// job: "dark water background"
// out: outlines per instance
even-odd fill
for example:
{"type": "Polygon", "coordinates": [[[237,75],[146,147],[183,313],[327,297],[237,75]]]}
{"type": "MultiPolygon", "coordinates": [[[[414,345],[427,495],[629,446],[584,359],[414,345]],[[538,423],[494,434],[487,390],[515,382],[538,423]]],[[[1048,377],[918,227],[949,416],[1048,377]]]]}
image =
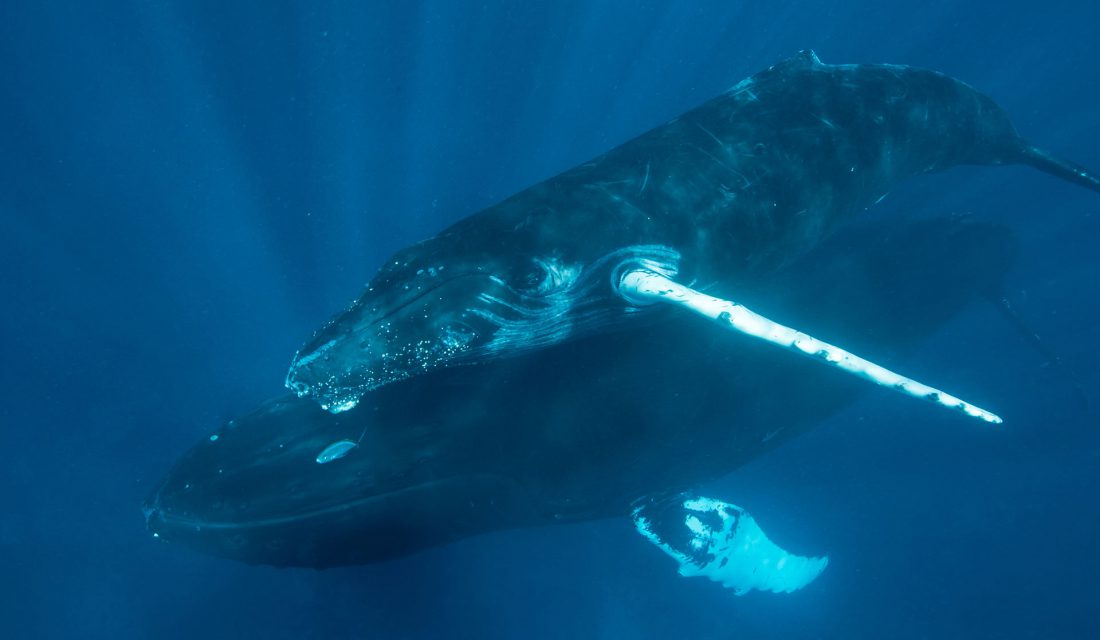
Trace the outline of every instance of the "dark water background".
{"type": "Polygon", "coordinates": [[[733,474],[715,491],[752,511],[773,538],[793,551],[830,553],[832,564],[818,582],[797,594],[736,597],[708,582],[677,577],[672,562],[618,521],[488,535],[383,565],[319,572],[248,567],[155,542],[145,533],[139,503],[174,459],[216,425],[279,392],[289,358],[316,326],[352,298],[389,252],[662,122],[802,48],[814,48],[825,62],[892,62],[933,68],[965,80],[1000,101],[1029,139],[1092,167],[1100,166],[1100,55],[1095,44],[1100,4],[1081,2],[846,1],[842,2],[448,2],[8,2],[0,3],[0,296],[2,461],[0,473],[0,636],[7,638],[441,637],[748,638],[1099,638],[1100,441],[1094,420],[1073,391],[1072,374],[1095,403],[1100,352],[1100,197],[1023,168],[964,168],[907,182],[873,212],[879,216],[961,213],[1012,223],[1024,247],[1008,287],[1020,311],[1067,361],[1064,370],[1051,370],[987,304],[972,307],[929,343],[907,370],[987,404],[1008,419],[996,431],[884,394],[871,394],[809,435],[733,474]]]}

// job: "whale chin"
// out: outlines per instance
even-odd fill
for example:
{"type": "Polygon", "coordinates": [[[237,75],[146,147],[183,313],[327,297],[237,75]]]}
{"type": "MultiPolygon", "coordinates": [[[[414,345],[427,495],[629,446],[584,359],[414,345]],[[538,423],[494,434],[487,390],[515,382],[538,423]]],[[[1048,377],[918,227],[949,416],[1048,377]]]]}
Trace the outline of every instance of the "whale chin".
{"type": "MultiPolygon", "coordinates": [[[[144,509],[148,529],[158,539],[180,544],[211,555],[252,564],[322,568],[379,562],[403,556],[422,549],[446,544],[490,528],[518,526],[522,523],[508,520],[524,513],[522,492],[507,478],[487,474],[455,477],[432,481],[319,509],[250,520],[206,520],[201,513],[181,514],[174,495],[166,494],[152,496],[144,509]],[[460,498],[467,505],[468,517],[454,521],[454,502],[460,498]],[[494,504],[494,511],[484,512],[481,504],[494,504]],[[497,518],[506,508],[509,518],[497,518]],[[471,526],[462,531],[463,523],[471,526]]],[[[532,518],[538,517],[527,507],[527,513],[532,518]]]]}

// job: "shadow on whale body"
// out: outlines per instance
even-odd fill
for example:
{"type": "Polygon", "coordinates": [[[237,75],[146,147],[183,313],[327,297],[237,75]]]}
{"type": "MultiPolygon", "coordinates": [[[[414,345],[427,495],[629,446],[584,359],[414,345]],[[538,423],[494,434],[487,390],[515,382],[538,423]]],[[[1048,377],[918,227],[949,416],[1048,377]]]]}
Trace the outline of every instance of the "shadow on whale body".
{"type": "Polygon", "coordinates": [[[877,202],[901,179],[962,164],[1026,164],[1100,192],[1100,180],[1083,168],[1040,151],[1020,138],[1005,112],[992,99],[943,74],[895,65],[828,65],[806,52],[749,78],[713,100],[597,158],[510,197],[391,257],[350,309],[338,315],[296,354],[287,376],[287,387],[333,411],[347,410],[372,389],[447,366],[484,362],[627,326],[624,320],[648,313],[621,298],[612,275],[626,263],[638,263],[671,277],[741,299],[741,288],[812,248],[840,225],[877,202]]]}
{"type": "MultiPolygon", "coordinates": [[[[445,368],[377,389],[351,410],[332,415],[310,400],[289,396],[268,401],[251,413],[228,423],[181,458],[145,504],[148,527],[156,536],[212,554],[252,563],[319,568],[380,561],[484,532],[629,514],[637,498],[678,491],[721,476],[838,411],[865,389],[859,381],[748,340],[717,338],[676,314],[660,314],[657,322],[467,368],[445,368]]],[[[744,297],[829,335],[846,335],[849,341],[892,361],[907,355],[974,298],[995,294],[1015,255],[1015,244],[1006,227],[950,219],[866,224],[849,227],[804,258],[743,290],[744,297]]]]}

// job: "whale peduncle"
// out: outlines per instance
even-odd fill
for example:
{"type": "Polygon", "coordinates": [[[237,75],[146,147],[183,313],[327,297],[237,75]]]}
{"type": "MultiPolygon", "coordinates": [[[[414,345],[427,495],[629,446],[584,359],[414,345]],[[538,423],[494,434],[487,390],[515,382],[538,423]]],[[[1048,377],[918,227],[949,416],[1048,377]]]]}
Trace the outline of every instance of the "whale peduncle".
{"type": "Polygon", "coordinates": [[[1100,193],[1100,177],[1082,166],[1071,161],[1056,157],[1042,150],[1030,145],[1024,145],[1021,151],[1021,162],[1047,173],[1082,186],[1096,192],[1100,193]]]}

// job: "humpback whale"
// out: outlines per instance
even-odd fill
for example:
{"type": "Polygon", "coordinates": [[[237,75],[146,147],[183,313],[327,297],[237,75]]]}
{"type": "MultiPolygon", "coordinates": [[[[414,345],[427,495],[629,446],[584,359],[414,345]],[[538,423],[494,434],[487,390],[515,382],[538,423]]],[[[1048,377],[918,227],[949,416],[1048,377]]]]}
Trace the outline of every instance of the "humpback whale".
{"type": "MultiPolygon", "coordinates": [[[[375,389],[354,408],[333,415],[309,399],[290,395],[265,402],[253,412],[225,424],[183,456],[144,504],[148,527],[159,538],[246,563],[323,568],[380,561],[489,531],[616,517],[632,517],[639,531],[679,563],[681,574],[706,576],[742,593],[750,589],[789,591],[809,582],[825,567],[826,559],[791,555],[769,541],[745,509],[693,493],[695,488],[776,447],[846,406],[867,389],[853,378],[753,341],[717,339],[710,331],[695,331],[695,319],[676,315],[663,323],[634,325],[614,333],[569,341],[469,368],[444,367],[375,389]]],[[[855,324],[872,329],[849,337],[858,346],[902,359],[975,298],[994,297],[1017,252],[1007,227],[952,217],[915,221],[864,220],[847,227],[804,256],[742,288],[746,300],[819,331],[840,332],[855,324]]]]}
{"type": "Polygon", "coordinates": [[[1001,420],[991,413],[751,311],[738,302],[755,283],[816,246],[840,226],[877,202],[901,179],[962,164],[996,165],[1020,162],[1099,192],[1097,175],[1034,147],[1019,136],[1005,113],[992,99],[943,74],[900,65],[826,65],[808,51],[748,78],[715,99],[592,160],[512,196],[391,257],[369,283],[366,292],[320,330],[293,358],[286,380],[287,388],[333,412],[351,409],[366,394],[392,383],[455,365],[484,363],[668,318],[661,301],[703,315],[724,328],[761,338],[886,386],[996,423],[1001,420]]]}
{"type": "Polygon", "coordinates": [[[827,65],[805,52],[745,80],[715,99],[572,170],[531,187],[391,257],[350,308],[329,321],[294,357],[285,383],[295,394],[273,399],[215,431],[180,460],[144,504],[147,524],[155,536],[243,562],[319,568],[374,562],[490,531],[619,516],[632,518],[638,532],[677,562],[682,575],[707,577],[741,594],[753,589],[784,592],[804,587],[825,569],[828,558],[795,555],[769,540],[748,510],[696,492],[697,487],[776,447],[854,401],[865,385],[832,369],[995,423],[998,416],[810,335],[844,336],[848,346],[892,361],[902,359],[971,300],[997,294],[1015,250],[1005,227],[948,219],[914,222],[854,220],[901,179],[958,165],[1024,163],[1100,193],[1097,175],[1025,143],[994,100],[943,74],[895,65],[827,65]],[[698,315],[712,324],[700,331],[698,315]]]}

